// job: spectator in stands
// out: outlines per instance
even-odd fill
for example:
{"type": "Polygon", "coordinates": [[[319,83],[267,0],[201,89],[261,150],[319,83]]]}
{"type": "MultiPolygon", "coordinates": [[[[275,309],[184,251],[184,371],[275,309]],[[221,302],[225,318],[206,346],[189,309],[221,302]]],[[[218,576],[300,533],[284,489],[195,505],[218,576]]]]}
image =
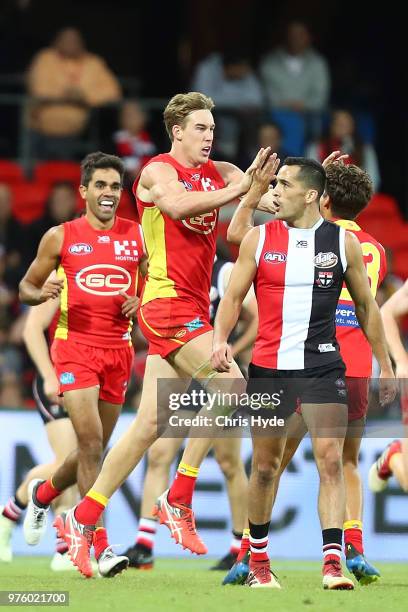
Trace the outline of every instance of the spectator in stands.
{"type": "Polygon", "coordinates": [[[217,124],[216,139],[216,150],[225,157],[232,159],[246,151],[253,148],[255,144],[256,133],[254,129],[259,123],[264,100],[261,85],[252,69],[247,55],[242,48],[233,48],[227,50],[224,54],[216,53],[211,54],[197,65],[192,83],[193,90],[202,92],[211,97],[216,105],[216,120],[217,124]]]}
{"type": "Polygon", "coordinates": [[[320,141],[314,143],[308,147],[307,156],[322,162],[331,151],[338,150],[349,156],[345,163],[355,164],[368,172],[373,183],[374,191],[378,191],[380,183],[380,176],[378,162],[375,150],[371,144],[363,142],[357,132],[354,118],[350,112],[346,110],[335,110],[332,114],[330,123],[327,132],[320,141]]]}
{"type": "Polygon", "coordinates": [[[17,296],[16,292],[9,288],[5,282],[4,278],[6,269],[6,253],[4,247],[0,246],[0,406],[18,407],[22,405],[21,383],[19,379],[22,372],[23,362],[21,352],[11,343],[10,332],[15,316],[15,308],[17,301],[17,296]]]}
{"type": "Polygon", "coordinates": [[[306,24],[299,21],[292,21],[287,25],[285,45],[271,51],[262,58],[259,67],[261,78],[270,108],[290,110],[301,114],[305,117],[307,137],[315,137],[320,134],[323,116],[328,104],[330,89],[330,76],[329,69],[326,59],[313,48],[311,32],[306,24]]]}
{"type": "Polygon", "coordinates": [[[10,287],[17,289],[18,284],[22,277],[25,270],[21,251],[27,241],[23,227],[12,214],[12,195],[9,187],[5,183],[0,183],[0,247],[4,253],[5,261],[4,279],[10,287]]]}
{"type": "Polygon", "coordinates": [[[31,238],[29,248],[29,252],[24,256],[29,257],[28,261],[31,262],[35,255],[39,243],[43,235],[49,228],[71,220],[75,217],[77,206],[77,192],[73,185],[69,182],[59,182],[54,184],[45,206],[44,214],[30,225],[28,229],[31,238]]]}
{"type": "Polygon", "coordinates": [[[252,150],[247,152],[246,156],[240,161],[239,166],[242,167],[248,167],[254,158],[257,152],[261,148],[265,148],[270,147],[272,152],[276,152],[281,161],[289,154],[282,148],[282,139],[283,135],[280,126],[276,123],[272,121],[266,121],[260,125],[257,136],[258,136],[257,142],[255,146],[252,150]]]}
{"type": "Polygon", "coordinates": [[[122,104],[120,111],[119,120],[120,129],[115,133],[113,137],[116,149],[116,154],[122,158],[125,164],[127,178],[129,182],[133,182],[143,166],[156,152],[156,148],[146,128],[147,117],[143,109],[137,100],[128,100],[122,104]]]}
{"type": "Polygon", "coordinates": [[[87,51],[81,33],[75,28],[66,28],[58,32],[51,46],[38,52],[29,67],[27,85],[29,94],[34,98],[29,119],[29,125],[32,131],[32,153],[34,157],[45,159],[69,159],[78,155],[78,141],[88,122],[90,108],[118,101],[121,97],[121,90],[118,80],[101,57],[87,51]]]}

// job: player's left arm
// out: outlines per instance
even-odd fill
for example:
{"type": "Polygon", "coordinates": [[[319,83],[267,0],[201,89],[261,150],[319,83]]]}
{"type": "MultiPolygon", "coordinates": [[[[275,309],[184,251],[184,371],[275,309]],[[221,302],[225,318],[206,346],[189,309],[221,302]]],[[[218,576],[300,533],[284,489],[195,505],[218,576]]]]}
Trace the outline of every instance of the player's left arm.
{"type": "Polygon", "coordinates": [[[275,152],[264,162],[263,166],[255,171],[250,189],[243,197],[240,203],[236,209],[229,225],[227,232],[227,240],[234,244],[241,244],[244,237],[254,226],[254,214],[257,209],[265,212],[274,213],[273,206],[273,195],[271,187],[271,183],[276,179],[276,174],[280,161],[275,152]]]}
{"type": "Polygon", "coordinates": [[[346,232],[345,245],[347,268],[345,274],[345,281],[355,305],[356,315],[360,325],[370,344],[381,369],[380,379],[380,403],[389,403],[394,399],[396,392],[395,379],[388,352],[384,329],[379,309],[371,292],[367,274],[364,264],[361,246],[355,235],[350,232],[346,232]]]}
{"type": "Polygon", "coordinates": [[[255,254],[259,239],[259,228],[254,228],[244,239],[240,248],[239,257],[234,265],[226,292],[220,302],[215,320],[214,327],[213,350],[211,360],[212,367],[218,371],[223,372],[229,371],[232,363],[232,356],[231,349],[227,341],[230,334],[237,322],[244,299],[250,288],[257,270],[255,258],[255,254]]]}

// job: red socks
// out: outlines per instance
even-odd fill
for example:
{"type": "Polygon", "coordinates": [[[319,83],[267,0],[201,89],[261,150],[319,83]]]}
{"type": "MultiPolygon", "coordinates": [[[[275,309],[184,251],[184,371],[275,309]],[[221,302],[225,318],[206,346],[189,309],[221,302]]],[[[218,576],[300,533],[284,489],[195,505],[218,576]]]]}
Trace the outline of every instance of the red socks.
{"type": "Polygon", "coordinates": [[[199,470],[182,462],[180,462],[175,479],[172,484],[168,494],[168,502],[171,504],[181,504],[191,506],[192,504],[192,498],[199,470]]]}
{"type": "Polygon", "coordinates": [[[49,506],[53,500],[61,494],[61,491],[54,487],[52,483],[52,479],[50,479],[39,485],[36,491],[35,495],[36,499],[41,505],[45,506],[49,506]]]}

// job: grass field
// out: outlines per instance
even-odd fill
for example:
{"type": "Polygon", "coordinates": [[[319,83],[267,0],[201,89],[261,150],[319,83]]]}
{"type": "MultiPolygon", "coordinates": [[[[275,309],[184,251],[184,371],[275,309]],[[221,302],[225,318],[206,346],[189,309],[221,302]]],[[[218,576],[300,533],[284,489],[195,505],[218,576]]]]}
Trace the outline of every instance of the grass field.
{"type": "Polygon", "coordinates": [[[291,611],[330,612],[334,611],[361,612],[400,612],[408,610],[408,577],[407,566],[403,564],[377,564],[383,575],[381,581],[368,587],[358,587],[352,592],[324,592],[321,586],[320,564],[311,562],[277,562],[272,565],[282,584],[282,591],[250,589],[246,587],[220,587],[223,573],[207,571],[212,561],[206,560],[178,560],[166,559],[158,560],[153,571],[130,570],[113,579],[85,579],[75,572],[54,573],[49,570],[49,558],[37,557],[16,557],[12,564],[0,564],[0,590],[35,591],[62,590],[69,591],[70,599],[69,610],[89,612],[103,610],[185,612],[193,610],[199,612],[228,612],[253,609],[257,612],[277,610],[291,611]]]}

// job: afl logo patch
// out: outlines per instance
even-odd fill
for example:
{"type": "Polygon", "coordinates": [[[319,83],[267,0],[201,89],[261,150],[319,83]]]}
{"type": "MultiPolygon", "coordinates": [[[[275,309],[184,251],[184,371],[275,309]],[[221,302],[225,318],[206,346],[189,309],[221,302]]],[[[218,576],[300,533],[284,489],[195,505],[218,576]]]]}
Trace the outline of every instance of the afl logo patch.
{"type": "Polygon", "coordinates": [[[69,253],[76,255],[82,255],[89,254],[93,252],[93,247],[90,245],[86,243],[76,243],[69,246],[69,253]]]}
{"type": "Polygon", "coordinates": [[[212,211],[198,216],[182,220],[183,225],[189,229],[197,233],[204,234],[208,234],[214,231],[216,226],[217,218],[217,211],[212,211]]]}
{"type": "Polygon", "coordinates": [[[186,335],[187,331],[188,330],[182,329],[175,333],[175,338],[181,338],[186,335]]]}
{"type": "Polygon", "coordinates": [[[324,253],[320,251],[314,258],[314,263],[315,267],[320,268],[330,268],[334,267],[338,262],[338,258],[336,254],[332,252],[328,252],[324,253]]]}
{"type": "Polygon", "coordinates": [[[287,255],[285,253],[279,252],[272,252],[268,251],[267,253],[266,251],[263,257],[264,261],[269,263],[276,264],[285,263],[287,259],[287,255]]]}

